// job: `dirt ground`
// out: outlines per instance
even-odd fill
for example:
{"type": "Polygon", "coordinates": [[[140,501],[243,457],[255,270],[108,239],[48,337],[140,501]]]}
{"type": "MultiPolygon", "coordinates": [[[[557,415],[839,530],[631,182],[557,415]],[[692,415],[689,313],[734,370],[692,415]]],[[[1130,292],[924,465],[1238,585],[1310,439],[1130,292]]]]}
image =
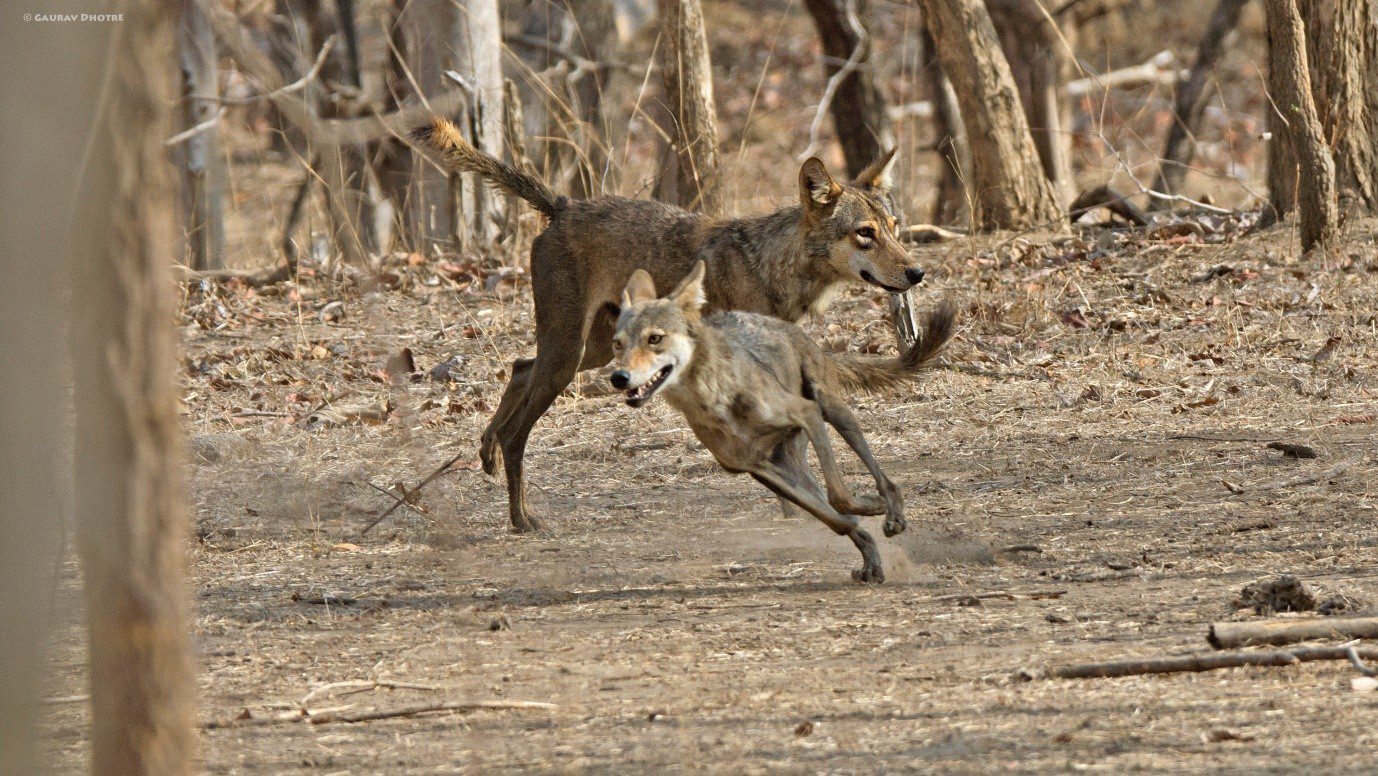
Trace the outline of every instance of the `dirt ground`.
{"type": "MultiPolygon", "coordinates": [[[[443,700],[541,700],[555,708],[430,714],[353,724],[240,724],[206,732],[208,773],[781,772],[788,773],[1154,771],[1373,772],[1377,696],[1351,691],[1352,667],[1338,663],[1103,680],[1013,682],[1016,668],[1204,650],[1208,622],[1250,615],[1229,604],[1245,583],[1287,572],[1362,609],[1378,600],[1374,460],[1378,272],[1373,223],[1359,223],[1331,255],[1300,259],[1288,228],[1242,238],[1230,225],[1203,234],[1090,232],[1061,238],[985,238],[923,249],[930,274],[920,306],[949,295],[960,301],[964,325],[942,368],[900,395],[855,399],[875,451],[907,497],[910,532],[882,542],[889,578],[880,588],[850,582],[856,550],[815,522],[783,518],[763,488],[722,472],[664,403],[634,411],[604,392],[595,374],[562,399],[535,431],[527,464],[536,500],[552,527],[538,536],[508,533],[502,485],[477,471],[475,440],[501,387],[505,360],[530,349],[530,306],[520,274],[431,262],[395,263],[382,290],[338,289],[314,280],[272,295],[239,289],[190,290],[184,312],[187,417],[197,462],[191,482],[197,540],[192,556],[204,720],[222,722],[344,707],[350,712],[443,700]],[[371,487],[414,482],[457,451],[462,462],[364,538],[358,530],[391,499],[371,487]],[[405,346],[414,355],[416,378],[390,386],[382,367],[405,346]],[[1264,446],[1273,439],[1312,445],[1318,458],[1291,460],[1264,446]],[[355,413],[382,400],[385,419],[355,423],[355,413]],[[415,688],[325,684],[366,680],[419,685],[415,688]],[[449,359],[448,380],[426,374],[449,359]]],[[[831,347],[887,353],[893,344],[878,295],[857,289],[809,330],[831,347]]],[[[84,751],[80,704],[53,708],[58,761],[76,768],[84,751]]],[[[75,627],[63,636],[58,695],[81,692],[81,644],[75,627]]],[[[854,487],[869,486],[859,463],[847,460],[854,487]]]]}

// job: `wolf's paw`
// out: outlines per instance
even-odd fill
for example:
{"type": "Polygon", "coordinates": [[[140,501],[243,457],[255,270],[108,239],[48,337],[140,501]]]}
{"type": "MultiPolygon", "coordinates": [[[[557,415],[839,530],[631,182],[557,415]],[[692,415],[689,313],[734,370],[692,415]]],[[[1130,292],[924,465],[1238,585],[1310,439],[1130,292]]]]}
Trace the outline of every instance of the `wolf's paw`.
{"type": "Polygon", "coordinates": [[[534,514],[528,513],[523,515],[516,515],[512,516],[511,532],[517,534],[537,532],[545,530],[547,526],[546,522],[541,518],[534,514]]]}
{"type": "Polygon", "coordinates": [[[885,537],[893,537],[905,531],[907,527],[907,521],[903,515],[887,516],[882,526],[885,537]]]}
{"type": "Polygon", "coordinates": [[[884,572],[880,566],[868,566],[861,569],[852,571],[852,576],[855,581],[867,584],[882,584],[884,581],[884,572]]]}

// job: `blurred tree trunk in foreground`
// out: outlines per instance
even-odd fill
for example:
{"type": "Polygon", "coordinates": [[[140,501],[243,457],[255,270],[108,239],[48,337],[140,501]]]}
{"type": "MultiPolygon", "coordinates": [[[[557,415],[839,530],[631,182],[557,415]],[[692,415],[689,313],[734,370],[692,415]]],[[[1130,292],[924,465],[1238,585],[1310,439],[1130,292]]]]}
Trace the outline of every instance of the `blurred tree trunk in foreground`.
{"type": "Polygon", "coordinates": [[[849,178],[855,176],[896,144],[884,95],[877,82],[871,61],[872,43],[864,21],[866,10],[864,0],[804,0],[818,30],[824,55],[828,58],[826,72],[830,81],[850,62],[854,63],[841,80],[832,96],[830,108],[837,137],[842,148],[849,178]]]}
{"type": "MultiPolygon", "coordinates": [[[[39,744],[40,729],[53,711],[40,700],[51,688],[51,632],[55,617],[72,610],[62,589],[70,549],[63,540],[71,505],[70,362],[65,352],[70,305],[68,281],[73,265],[74,197],[81,155],[100,94],[103,66],[114,25],[22,23],[15,17],[0,25],[0,86],[0,135],[18,152],[0,156],[0,304],[0,448],[0,667],[0,773],[4,776],[41,776],[51,771],[54,746],[39,744]]],[[[89,271],[84,255],[80,267],[89,271]]]]}
{"type": "Polygon", "coordinates": [[[192,773],[196,743],[193,670],[189,636],[189,599],[183,575],[187,514],[182,491],[183,443],[177,407],[177,341],[173,331],[175,295],[169,269],[177,259],[175,176],[164,141],[174,133],[172,110],[178,97],[175,36],[179,3],[175,0],[134,0],[116,30],[108,97],[82,192],[83,265],[73,275],[71,344],[76,373],[74,467],[78,475],[75,509],[89,617],[92,773],[126,776],[192,773]]]}
{"type": "MultiPolygon", "coordinates": [[[[1296,198],[1299,211],[1302,249],[1308,252],[1312,247],[1333,241],[1338,224],[1334,166],[1313,98],[1306,46],[1306,34],[1295,0],[1265,0],[1270,40],[1269,83],[1274,102],[1286,124],[1286,132],[1297,159],[1296,198]]],[[[1270,193],[1276,201],[1278,191],[1270,193]]]]}
{"type": "Polygon", "coordinates": [[[723,213],[718,176],[718,135],[709,54],[700,0],[659,0],[658,9],[660,21],[659,62],[668,106],[673,122],[672,153],[663,158],[655,188],[656,198],[711,215],[723,213]]]}
{"type": "Polygon", "coordinates": [[[1040,226],[1058,228],[1065,215],[1043,170],[1009,66],[1000,49],[992,22],[980,0],[923,0],[926,23],[937,46],[940,61],[957,94],[972,156],[974,199],[973,227],[980,230],[1025,229],[1040,226]]]}

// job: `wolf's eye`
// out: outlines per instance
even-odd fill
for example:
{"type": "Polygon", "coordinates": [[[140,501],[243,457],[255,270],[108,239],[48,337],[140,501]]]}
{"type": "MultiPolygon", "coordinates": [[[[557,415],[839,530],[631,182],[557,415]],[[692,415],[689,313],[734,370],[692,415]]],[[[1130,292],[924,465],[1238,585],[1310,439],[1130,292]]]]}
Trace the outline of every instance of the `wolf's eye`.
{"type": "Polygon", "coordinates": [[[873,226],[864,226],[856,229],[856,235],[860,238],[866,240],[874,240],[876,237],[876,232],[873,226]]]}
{"type": "Polygon", "coordinates": [[[663,335],[659,334],[650,334],[647,338],[647,343],[651,345],[657,345],[661,343],[663,339],[663,335]]]}

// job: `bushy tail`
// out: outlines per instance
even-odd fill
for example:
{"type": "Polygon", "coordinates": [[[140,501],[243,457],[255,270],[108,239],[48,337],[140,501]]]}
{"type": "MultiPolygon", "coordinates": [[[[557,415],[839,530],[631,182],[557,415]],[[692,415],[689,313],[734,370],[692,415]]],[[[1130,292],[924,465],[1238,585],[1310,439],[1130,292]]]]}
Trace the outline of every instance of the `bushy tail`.
{"type": "Polygon", "coordinates": [[[924,330],[920,339],[912,344],[908,350],[896,359],[866,359],[846,354],[828,353],[834,380],[843,388],[851,391],[880,392],[908,382],[929,366],[953,334],[956,315],[955,306],[948,300],[927,316],[924,330]]]}
{"type": "Polygon", "coordinates": [[[455,124],[443,117],[435,117],[431,125],[414,131],[413,138],[439,152],[453,170],[473,172],[503,191],[522,198],[543,214],[554,218],[567,207],[568,199],[555,193],[545,182],[475,148],[464,136],[455,124]]]}

